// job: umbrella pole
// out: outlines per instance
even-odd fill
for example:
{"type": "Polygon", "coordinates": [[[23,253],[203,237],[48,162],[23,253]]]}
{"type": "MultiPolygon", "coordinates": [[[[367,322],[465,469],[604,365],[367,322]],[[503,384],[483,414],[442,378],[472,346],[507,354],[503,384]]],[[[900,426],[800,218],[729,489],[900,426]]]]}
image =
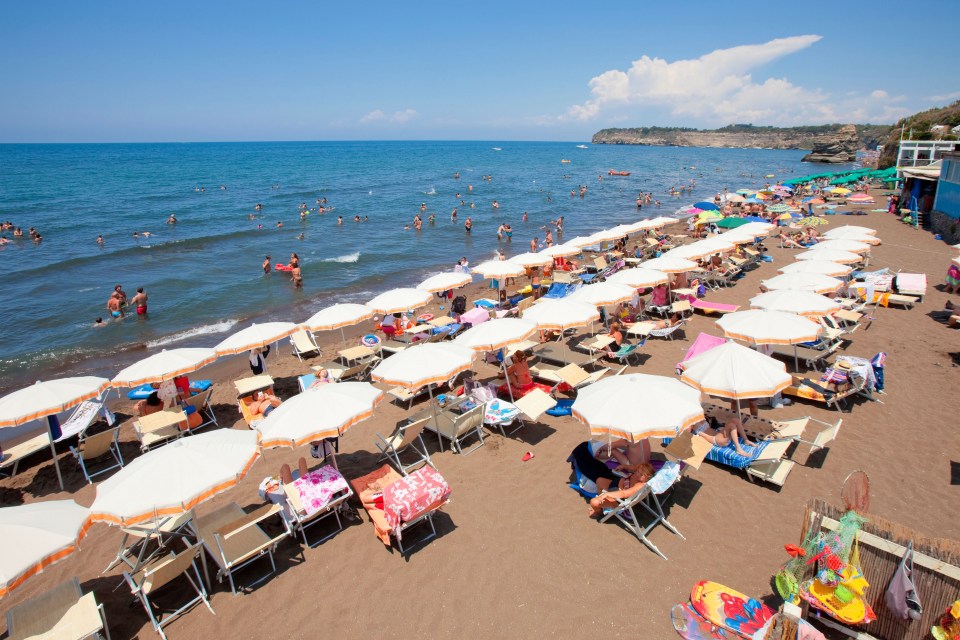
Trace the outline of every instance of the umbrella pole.
{"type": "Polygon", "coordinates": [[[431,384],[428,384],[428,393],[433,414],[434,422],[437,431],[438,441],[440,448],[441,452],[443,451],[443,447],[442,438],[440,434],[440,428],[438,420],[437,411],[437,407],[432,394],[432,388],[431,384]]]}
{"type": "Polygon", "coordinates": [[[60,488],[64,491],[64,485],[55,446],[55,438],[54,433],[62,434],[58,419],[54,414],[47,417],[48,433],[51,451],[60,488]]]}
{"type": "Polygon", "coordinates": [[[798,351],[797,346],[798,345],[794,344],[795,360],[795,373],[799,373],[798,351]]]}

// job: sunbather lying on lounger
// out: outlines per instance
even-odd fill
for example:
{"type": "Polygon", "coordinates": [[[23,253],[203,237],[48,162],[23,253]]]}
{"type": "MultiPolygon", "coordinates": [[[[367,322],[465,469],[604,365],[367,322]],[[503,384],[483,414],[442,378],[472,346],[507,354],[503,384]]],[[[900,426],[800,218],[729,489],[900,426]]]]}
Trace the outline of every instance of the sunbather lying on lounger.
{"type": "Polygon", "coordinates": [[[321,368],[316,371],[315,377],[315,381],[310,385],[310,388],[321,386],[325,384],[334,382],[330,377],[329,371],[325,368],[321,368]]]}
{"type": "Polygon", "coordinates": [[[548,394],[551,390],[550,386],[535,383],[532,378],[527,360],[527,354],[523,351],[518,351],[513,356],[513,363],[507,369],[508,382],[497,388],[497,393],[502,397],[507,397],[508,393],[514,400],[522,397],[535,388],[539,388],[543,390],[548,394]]]}
{"type": "Polygon", "coordinates": [[[268,390],[257,393],[249,405],[250,410],[253,416],[261,416],[266,417],[274,409],[279,406],[283,402],[268,390]]]}
{"type": "Polygon", "coordinates": [[[710,426],[706,421],[694,428],[694,433],[698,435],[717,447],[725,447],[732,443],[736,451],[741,455],[750,456],[750,454],[743,449],[740,443],[742,433],[742,442],[749,446],[756,446],[756,443],[749,441],[743,431],[742,423],[735,419],[728,422],[720,429],[710,426]]]}
{"type": "Polygon", "coordinates": [[[648,463],[642,463],[633,468],[628,468],[628,465],[621,465],[624,471],[630,471],[630,476],[619,480],[616,490],[602,490],[598,496],[590,500],[589,517],[593,518],[603,514],[604,509],[617,507],[619,501],[630,497],[640,491],[643,487],[653,476],[655,472],[652,466],[648,463]]]}
{"type": "Polygon", "coordinates": [[[801,249],[805,249],[806,247],[786,234],[784,231],[781,231],[779,235],[779,239],[783,247],[789,247],[801,249]]]}
{"type": "Polygon", "coordinates": [[[658,320],[653,322],[653,329],[664,329],[676,326],[683,320],[682,314],[679,312],[675,313],[667,319],[663,320],[658,320]]]}
{"type": "Polygon", "coordinates": [[[622,465],[637,465],[641,463],[649,462],[651,450],[649,440],[645,439],[635,443],[632,443],[624,439],[618,439],[598,447],[595,452],[595,457],[601,460],[612,458],[622,465]]]}

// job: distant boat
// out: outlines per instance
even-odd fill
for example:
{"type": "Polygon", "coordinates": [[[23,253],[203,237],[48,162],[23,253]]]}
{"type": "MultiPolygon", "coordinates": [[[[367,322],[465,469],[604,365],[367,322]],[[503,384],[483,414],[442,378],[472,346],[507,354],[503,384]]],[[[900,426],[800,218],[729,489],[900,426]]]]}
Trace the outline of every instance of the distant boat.
{"type": "Polygon", "coordinates": [[[611,176],[631,176],[630,172],[622,171],[618,171],[611,169],[609,170],[608,171],[608,175],[611,176]]]}
{"type": "Polygon", "coordinates": [[[492,150],[497,151],[502,151],[502,148],[497,147],[493,147],[492,150]]]}
{"type": "Polygon", "coordinates": [[[576,148],[582,149],[586,149],[590,148],[586,145],[584,145],[580,144],[582,145],[577,145],[576,148]]]}
{"type": "Polygon", "coordinates": [[[571,160],[567,159],[561,159],[561,163],[567,164],[571,162],[571,160]]]}

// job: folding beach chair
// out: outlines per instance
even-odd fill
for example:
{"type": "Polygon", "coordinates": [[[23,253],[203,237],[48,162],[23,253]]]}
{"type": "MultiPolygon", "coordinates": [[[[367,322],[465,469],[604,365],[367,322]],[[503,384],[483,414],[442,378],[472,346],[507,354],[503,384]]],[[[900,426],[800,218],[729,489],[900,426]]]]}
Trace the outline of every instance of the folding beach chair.
{"type": "Polygon", "coordinates": [[[394,431],[387,438],[378,433],[376,434],[377,440],[375,444],[380,452],[377,462],[388,459],[402,475],[426,464],[435,467],[430,457],[422,437],[423,428],[432,416],[430,410],[424,410],[417,414],[398,422],[394,431]],[[416,456],[412,462],[406,464],[401,460],[401,456],[411,452],[410,457],[416,456]]]}
{"type": "Polygon", "coordinates": [[[9,640],[24,640],[44,638],[58,638],[77,640],[94,636],[100,637],[100,631],[110,640],[110,635],[103,606],[98,603],[93,592],[83,594],[79,580],[75,577],[8,610],[6,616],[9,640]]]}
{"type": "Polygon", "coordinates": [[[463,455],[468,455],[484,445],[483,432],[485,405],[482,403],[461,414],[456,413],[456,408],[445,409],[429,419],[424,428],[436,433],[442,452],[443,448],[443,439],[449,440],[453,451],[463,455]],[[464,440],[474,434],[479,438],[479,442],[468,451],[464,451],[462,444],[464,440]]]}
{"type": "Polygon", "coordinates": [[[275,504],[268,504],[248,514],[234,501],[210,513],[200,516],[192,515],[193,527],[199,539],[218,567],[217,580],[222,581],[226,576],[234,596],[238,594],[234,573],[266,555],[270,560],[271,570],[250,583],[246,587],[252,587],[264,581],[276,572],[276,568],[273,553],[281,540],[291,534],[285,527],[283,533],[271,538],[258,524],[264,520],[282,512],[282,508],[275,504]]]}
{"type": "MultiPolygon", "coordinates": [[[[177,554],[172,553],[151,563],[137,572],[124,572],[123,576],[133,594],[144,606],[153,627],[164,640],[166,636],[163,627],[197,604],[203,602],[215,616],[196,565],[196,559],[202,552],[202,545],[196,544],[177,554]],[[150,600],[158,591],[171,583],[182,575],[197,595],[175,610],[164,616],[150,600]]],[[[180,587],[176,591],[181,594],[184,588],[180,587]]]]}
{"type": "Polygon", "coordinates": [[[321,349],[317,344],[312,333],[304,329],[302,329],[290,335],[290,342],[293,354],[301,361],[310,354],[317,355],[321,355],[321,349]]]}
{"type": "Polygon", "coordinates": [[[92,484],[94,477],[118,468],[122,468],[124,464],[118,443],[120,424],[112,428],[94,435],[81,435],[76,447],[71,446],[70,450],[78,462],[87,481],[92,484]],[[99,465],[94,471],[91,463],[108,457],[113,458],[105,460],[106,466],[99,465]]]}
{"type": "Polygon", "coordinates": [[[679,330],[682,330],[687,320],[681,320],[678,324],[671,327],[653,329],[649,332],[649,336],[660,337],[670,340],[674,340],[673,334],[679,330]]]}
{"type": "Polygon", "coordinates": [[[632,344],[624,342],[618,351],[613,352],[613,358],[617,360],[619,363],[628,365],[631,364],[631,359],[635,359],[634,366],[639,366],[639,350],[645,345],[646,337],[643,337],[638,344],[632,344]]]}
{"type": "Polygon", "coordinates": [[[108,572],[122,562],[133,572],[139,571],[144,565],[150,562],[166,549],[172,541],[179,538],[189,544],[194,537],[187,533],[190,526],[191,512],[186,512],[173,516],[159,517],[153,520],[138,524],[121,527],[123,536],[115,556],[102,573],[108,572]]]}
{"type": "Polygon", "coordinates": [[[309,482],[309,479],[297,478],[291,483],[282,484],[289,509],[282,512],[284,521],[291,535],[295,537],[298,531],[307,547],[315,547],[342,531],[343,527],[339,512],[344,503],[353,495],[349,485],[333,465],[323,465],[308,471],[308,474],[322,474],[325,482],[342,482],[342,487],[331,494],[324,505],[302,500],[301,482],[309,482]],[[335,518],[337,525],[335,530],[311,543],[307,540],[306,530],[331,516],[335,518]]]}
{"type": "MultiPolygon", "coordinates": [[[[183,402],[184,407],[192,407],[195,413],[199,414],[201,421],[199,425],[189,427],[188,431],[193,433],[208,426],[218,424],[216,416],[210,404],[210,400],[213,390],[211,387],[192,396],[183,402]]],[[[188,413],[188,424],[190,416],[193,412],[188,413]]]]}
{"type": "Polygon", "coordinates": [[[644,544],[663,559],[668,559],[646,536],[660,523],[682,539],[686,538],[667,520],[658,496],[663,494],[675,484],[680,477],[680,466],[678,462],[671,461],[666,463],[644,486],[641,490],[624,500],[617,500],[617,506],[607,510],[600,520],[601,524],[615,518],[630,531],[644,544]],[[641,508],[640,515],[649,515],[653,519],[645,527],[639,523],[637,507],[641,508]]]}

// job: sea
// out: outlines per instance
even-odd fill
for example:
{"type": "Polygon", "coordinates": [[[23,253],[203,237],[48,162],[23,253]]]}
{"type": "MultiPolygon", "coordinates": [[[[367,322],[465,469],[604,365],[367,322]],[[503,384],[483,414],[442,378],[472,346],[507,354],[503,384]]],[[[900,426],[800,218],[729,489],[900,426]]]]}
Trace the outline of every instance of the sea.
{"type": "Polygon", "coordinates": [[[212,345],[250,323],[271,320],[303,321],[322,307],[338,302],[363,302],[391,287],[413,286],[428,275],[451,269],[462,256],[475,265],[502,249],[508,256],[526,251],[534,235],[543,240],[545,226],[562,215],[567,238],[642,218],[667,215],[725,189],[756,188],[814,171],[796,150],[653,147],[562,142],[363,141],[333,142],[106,144],[0,144],[0,220],[40,231],[41,243],[21,238],[0,246],[3,281],[0,298],[0,392],[39,380],[68,375],[112,376],[122,367],[162,348],[212,345]],[[118,283],[131,298],[139,286],[149,294],[149,315],[111,320],[105,302],[118,283]],[[260,265],[268,254],[274,263],[286,263],[294,251],[301,258],[304,286],[295,290],[287,273],[264,274],[260,265]],[[512,241],[497,241],[497,227],[505,221],[514,227],[512,241]],[[636,197],[648,191],[662,204],[636,208],[636,197]],[[692,186],[682,197],[670,196],[671,188],[692,186]],[[423,230],[412,229],[413,217],[422,214],[423,230]],[[629,176],[607,176],[609,169],[631,172],[629,176]],[[318,200],[326,198],[327,213],[317,212],[318,200]],[[466,217],[472,218],[472,234],[464,231],[466,217]],[[103,317],[107,327],[93,328],[97,317],[103,317]],[[313,210],[301,221],[301,204],[313,210]]]}

